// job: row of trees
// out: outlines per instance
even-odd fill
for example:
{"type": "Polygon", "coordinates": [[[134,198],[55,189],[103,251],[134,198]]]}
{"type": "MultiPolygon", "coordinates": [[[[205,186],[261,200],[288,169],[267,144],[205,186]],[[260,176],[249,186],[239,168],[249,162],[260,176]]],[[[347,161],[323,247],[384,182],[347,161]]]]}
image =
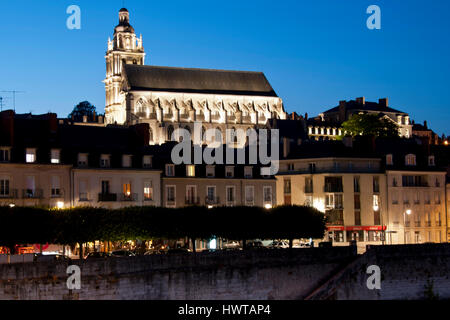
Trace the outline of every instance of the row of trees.
{"type": "Polygon", "coordinates": [[[0,246],[6,246],[13,250],[14,246],[18,244],[26,244],[49,243],[65,245],[71,245],[97,241],[113,241],[190,238],[194,245],[196,239],[208,240],[217,237],[233,240],[274,239],[323,238],[325,230],[325,219],[322,213],[311,207],[295,206],[281,206],[268,210],[256,207],[219,207],[211,209],[204,207],[188,207],[179,209],[155,207],[132,207],[113,210],[98,208],[76,208],[61,210],[53,210],[42,208],[18,207],[0,207],[0,219],[2,227],[0,234],[0,246]]]}

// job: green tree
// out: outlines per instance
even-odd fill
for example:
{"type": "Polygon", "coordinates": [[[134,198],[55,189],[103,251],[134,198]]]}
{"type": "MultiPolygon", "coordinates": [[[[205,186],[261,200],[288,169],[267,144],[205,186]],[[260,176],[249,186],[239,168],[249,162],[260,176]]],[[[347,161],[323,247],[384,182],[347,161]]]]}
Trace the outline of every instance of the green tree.
{"type": "Polygon", "coordinates": [[[354,114],[349,120],[345,121],[342,125],[343,132],[347,135],[354,137],[355,136],[367,136],[384,137],[391,138],[399,136],[398,125],[392,121],[380,116],[376,114],[354,114]]]}
{"type": "Polygon", "coordinates": [[[90,121],[94,121],[94,112],[96,112],[96,107],[93,105],[88,101],[83,101],[76,105],[73,110],[68,116],[68,118],[72,119],[78,122],[82,122],[83,120],[83,116],[87,116],[89,122],[90,121]]]}

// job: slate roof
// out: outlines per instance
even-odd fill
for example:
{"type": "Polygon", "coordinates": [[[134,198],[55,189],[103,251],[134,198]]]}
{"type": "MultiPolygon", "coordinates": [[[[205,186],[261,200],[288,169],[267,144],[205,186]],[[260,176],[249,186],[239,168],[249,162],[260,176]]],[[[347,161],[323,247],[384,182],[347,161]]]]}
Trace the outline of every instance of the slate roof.
{"type": "Polygon", "coordinates": [[[173,67],[151,66],[133,65],[125,64],[123,73],[131,90],[165,91],[170,92],[196,93],[215,94],[231,94],[278,97],[265,76],[262,72],[236,71],[205,69],[179,68],[173,67]]]}
{"type": "MultiPolygon", "coordinates": [[[[388,112],[393,113],[405,113],[405,112],[395,109],[378,104],[380,103],[372,102],[367,102],[367,101],[363,104],[359,103],[354,100],[351,100],[346,102],[346,110],[358,110],[375,111],[384,113],[388,112]]],[[[339,112],[339,106],[337,106],[324,112],[326,115],[326,113],[330,113],[339,112]]]]}

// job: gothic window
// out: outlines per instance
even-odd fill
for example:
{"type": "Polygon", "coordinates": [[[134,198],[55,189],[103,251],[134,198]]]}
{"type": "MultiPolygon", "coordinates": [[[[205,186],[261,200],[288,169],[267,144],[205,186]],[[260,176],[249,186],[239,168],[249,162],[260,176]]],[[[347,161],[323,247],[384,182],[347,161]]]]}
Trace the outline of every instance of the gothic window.
{"type": "Polygon", "coordinates": [[[201,140],[202,142],[206,142],[206,130],[204,126],[202,126],[201,131],[201,140]]]}
{"type": "Polygon", "coordinates": [[[151,128],[149,128],[149,142],[152,143],[153,141],[153,132],[151,128]]]}
{"type": "Polygon", "coordinates": [[[172,136],[174,132],[174,129],[172,125],[170,125],[167,130],[167,141],[174,141],[174,138],[173,140],[172,136]]]}
{"type": "Polygon", "coordinates": [[[220,128],[218,126],[215,131],[215,141],[220,142],[224,141],[222,139],[222,132],[220,128]]]}

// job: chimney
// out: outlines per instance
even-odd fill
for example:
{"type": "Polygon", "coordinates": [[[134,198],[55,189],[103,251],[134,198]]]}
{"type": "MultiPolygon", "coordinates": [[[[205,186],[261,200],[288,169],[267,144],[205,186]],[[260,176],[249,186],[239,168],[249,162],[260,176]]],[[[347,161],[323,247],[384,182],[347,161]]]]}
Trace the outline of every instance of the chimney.
{"type": "Polygon", "coordinates": [[[87,123],[88,121],[87,122],[87,117],[85,114],[83,117],[83,123],[87,123]]]}
{"type": "Polygon", "coordinates": [[[0,112],[0,145],[11,146],[13,146],[14,142],[14,119],[15,115],[14,111],[10,110],[5,110],[7,111],[0,112]]]}
{"type": "Polygon", "coordinates": [[[383,99],[379,99],[379,105],[382,107],[387,108],[388,106],[388,98],[381,98],[383,99]]]}
{"type": "Polygon", "coordinates": [[[427,129],[428,129],[427,122],[425,119],[424,124],[424,128],[427,129]]]}
{"type": "Polygon", "coordinates": [[[93,117],[92,121],[95,122],[96,122],[96,113],[97,112],[93,111],[93,117]]]}
{"type": "Polygon", "coordinates": [[[308,113],[305,113],[305,118],[304,116],[305,120],[308,120],[308,113]]]}
{"type": "Polygon", "coordinates": [[[356,102],[359,104],[365,105],[365,97],[358,97],[357,99],[356,97],[356,102]]]}
{"type": "Polygon", "coordinates": [[[295,120],[296,119],[296,115],[295,112],[292,112],[291,116],[291,120],[295,120]]]}
{"type": "Polygon", "coordinates": [[[284,137],[283,138],[283,157],[285,158],[289,155],[290,151],[290,140],[288,138],[284,137]]]}
{"type": "Polygon", "coordinates": [[[345,121],[346,119],[346,102],[345,100],[341,100],[340,102],[339,100],[339,121],[345,121]]]}

